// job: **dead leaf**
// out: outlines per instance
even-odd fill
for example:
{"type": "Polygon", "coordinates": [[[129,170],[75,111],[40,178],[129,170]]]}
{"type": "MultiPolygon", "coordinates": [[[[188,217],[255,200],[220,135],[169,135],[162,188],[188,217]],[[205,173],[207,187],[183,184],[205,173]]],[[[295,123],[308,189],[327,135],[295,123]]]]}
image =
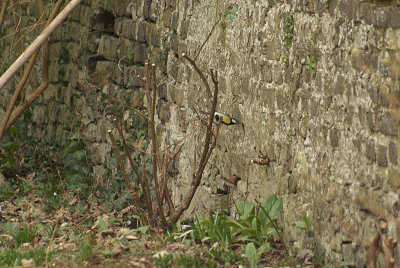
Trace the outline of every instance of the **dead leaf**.
{"type": "Polygon", "coordinates": [[[156,252],[153,256],[153,258],[161,258],[169,254],[168,251],[164,250],[163,250],[156,252]]]}
{"type": "Polygon", "coordinates": [[[30,258],[32,259],[26,260],[27,259],[22,259],[21,262],[22,267],[34,267],[35,265],[34,259],[30,258]]]}
{"type": "Polygon", "coordinates": [[[124,250],[124,248],[120,247],[122,246],[118,244],[113,248],[112,253],[113,251],[113,256],[116,257],[121,254],[124,250]]]}
{"type": "Polygon", "coordinates": [[[138,240],[138,237],[137,237],[133,235],[128,235],[124,237],[126,238],[126,239],[130,241],[133,240],[138,240]]]}

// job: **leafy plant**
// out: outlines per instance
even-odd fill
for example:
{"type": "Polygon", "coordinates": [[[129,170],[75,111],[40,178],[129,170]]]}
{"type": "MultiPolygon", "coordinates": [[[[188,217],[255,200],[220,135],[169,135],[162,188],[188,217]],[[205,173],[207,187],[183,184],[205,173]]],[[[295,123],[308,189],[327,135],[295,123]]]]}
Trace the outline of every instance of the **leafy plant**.
{"type": "Polygon", "coordinates": [[[166,254],[157,258],[155,258],[154,263],[157,266],[166,267],[170,267],[171,264],[169,263],[173,260],[173,256],[170,254],[166,254]]]}
{"type": "Polygon", "coordinates": [[[233,250],[224,248],[214,247],[216,248],[212,248],[209,252],[209,258],[211,258],[211,260],[215,260],[220,263],[230,264],[231,263],[243,263],[243,259],[240,255],[235,253],[233,250]]]}
{"type": "Polygon", "coordinates": [[[301,221],[296,221],[296,223],[295,223],[297,227],[304,230],[308,233],[310,233],[311,229],[312,220],[313,216],[313,211],[311,211],[308,215],[304,215],[301,221]]]}
{"type": "Polygon", "coordinates": [[[190,233],[193,239],[199,241],[199,239],[202,243],[206,242],[212,244],[218,241],[225,248],[231,245],[234,239],[234,234],[232,226],[227,223],[231,220],[227,215],[227,211],[223,210],[215,213],[209,212],[209,219],[205,219],[205,218],[196,213],[195,214],[196,220],[194,224],[191,225],[192,229],[190,233]]]}
{"type": "Polygon", "coordinates": [[[18,130],[14,127],[10,127],[7,131],[5,137],[1,140],[0,141],[0,171],[2,171],[10,169],[10,166],[14,166],[16,164],[16,160],[14,156],[15,151],[21,147],[15,143],[15,137],[18,132],[18,130]]]}
{"type": "Polygon", "coordinates": [[[179,265],[181,267],[202,267],[204,266],[201,260],[195,257],[188,254],[180,254],[180,256],[175,259],[174,262],[175,263],[179,265]]]}
{"type": "Polygon", "coordinates": [[[261,208],[259,209],[257,214],[253,213],[254,209],[254,204],[249,202],[238,202],[236,205],[237,211],[239,215],[239,219],[235,220],[231,223],[236,229],[236,233],[241,241],[253,242],[260,246],[264,244],[267,245],[268,243],[268,239],[272,236],[278,236],[279,234],[274,222],[282,209],[282,201],[278,199],[275,195],[271,195],[270,197],[261,204],[261,208]]]}
{"type": "MultiPolygon", "coordinates": [[[[13,249],[6,249],[1,251],[0,254],[0,265],[13,266],[20,266],[22,265],[22,261],[23,259],[28,260],[33,259],[36,266],[39,266],[45,262],[46,258],[46,250],[42,249],[37,249],[25,250],[17,249],[11,248],[13,249]]],[[[51,250],[48,254],[48,259],[49,259],[53,256],[55,252],[51,250]]]]}
{"type": "Polygon", "coordinates": [[[254,243],[250,242],[252,243],[247,244],[245,249],[246,257],[251,267],[257,267],[257,263],[258,264],[263,253],[269,251],[267,250],[271,250],[265,245],[263,245],[257,249],[254,244],[254,243]]]}
{"type": "Polygon", "coordinates": [[[93,253],[93,248],[95,243],[94,238],[92,234],[88,234],[87,236],[82,239],[77,252],[75,254],[74,259],[75,263],[80,264],[82,264],[89,260],[93,253]]]}
{"type": "Polygon", "coordinates": [[[69,191],[75,191],[79,193],[83,193],[92,183],[92,181],[90,178],[90,172],[91,170],[88,164],[86,150],[85,146],[81,140],[76,137],[72,137],[65,142],[63,149],[63,161],[64,171],[63,175],[66,179],[65,181],[66,189],[69,191]]]}
{"type": "Polygon", "coordinates": [[[220,26],[222,30],[226,30],[227,24],[228,22],[229,24],[233,23],[235,17],[238,9],[237,7],[234,7],[227,9],[221,13],[221,14],[224,19],[220,24],[220,26]]]}
{"type": "Polygon", "coordinates": [[[289,47],[291,46],[293,41],[294,35],[294,18],[293,14],[288,14],[285,18],[283,26],[283,34],[284,32],[283,38],[284,44],[289,47]]]}

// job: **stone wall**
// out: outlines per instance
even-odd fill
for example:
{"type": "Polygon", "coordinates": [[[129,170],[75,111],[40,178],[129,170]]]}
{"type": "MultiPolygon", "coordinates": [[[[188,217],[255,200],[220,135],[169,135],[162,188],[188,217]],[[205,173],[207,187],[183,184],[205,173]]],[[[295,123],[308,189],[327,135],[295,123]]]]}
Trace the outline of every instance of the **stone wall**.
{"type": "MultiPolygon", "coordinates": [[[[218,109],[228,112],[245,126],[222,126],[217,146],[211,158],[201,185],[186,216],[196,209],[203,212],[218,207],[234,209],[233,201],[262,201],[274,192],[283,200],[284,210],[280,221],[292,249],[311,247],[328,258],[344,265],[361,265],[365,260],[366,246],[376,233],[374,225],[378,217],[388,221],[388,234],[400,240],[399,204],[400,182],[399,148],[400,114],[400,3],[396,1],[321,0],[317,1],[300,0],[274,1],[234,0],[206,1],[86,0],[52,38],[51,53],[51,85],[33,111],[33,119],[39,127],[32,128],[33,133],[61,143],[76,127],[74,123],[79,117],[79,128],[90,150],[96,173],[101,182],[110,167],[106,160],[111,150],[106,131],[111,125],[105,111],[98,110],[98,96],[93,88],[123,92],[133,91],[133,103],[141,107],[141,81],[134,78],[143,72],[143,63],[148,61],[156,63],[161,80],[157,130],[164,144],[170,144],[186,137],[182,152],[174,163],[171,181],[176,202],[190,183],[194,153],[203,137],[196,111],[204,109],[206,97],[200,78],[186,62],[177,61],[174,56],[183,52],[193,57],[211,31],[220,13],[224,14],[196,60],[202,69],[214,68],[219,71],[220,89],[218,109]],[[295,222],[312,210],[314,214],[311,235],[295,227],[295,222]],[[229,171],[243,178],[236,187],[229,187],[228,195],[216,195],[217,191],[227,189],[221,175],[226,177],[229,171]],[[271,159],[269,167],[250,164],[251,159],[258,159],[260,151],[271,159]],[[224,11],[238,9],[232,18],[224,11]]],[[[400,249],[396,247],[396,260],[400,260],[400,249]]]]}

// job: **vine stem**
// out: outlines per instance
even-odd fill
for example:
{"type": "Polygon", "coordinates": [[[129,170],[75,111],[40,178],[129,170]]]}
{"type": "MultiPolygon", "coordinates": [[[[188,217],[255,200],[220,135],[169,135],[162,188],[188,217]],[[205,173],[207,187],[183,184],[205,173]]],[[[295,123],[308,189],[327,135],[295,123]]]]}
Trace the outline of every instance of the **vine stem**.
{"type": "Polygon", "coordinates": [[[281,242],[282,242],[283,245],[287,254],[289,255],[289,251],[284,241],[281,233],[278,228],[276,224],[271,218],[269,214],[257,200],[256,202],[260,207],[266,215],[268,219],[269,219],[273,226],[276,231],[277,232],[281,242]]]}
{"type": "Polygon", "coordinates": [[[199,49],[199,50],[193,60],[194,61],[196,61],[204,46],[206,44],[213,33],[216,27],[219,23],[221,19],[221,15],[220,15],[216,22],[214,24],[206,39],[202,44],[199,49]]]}

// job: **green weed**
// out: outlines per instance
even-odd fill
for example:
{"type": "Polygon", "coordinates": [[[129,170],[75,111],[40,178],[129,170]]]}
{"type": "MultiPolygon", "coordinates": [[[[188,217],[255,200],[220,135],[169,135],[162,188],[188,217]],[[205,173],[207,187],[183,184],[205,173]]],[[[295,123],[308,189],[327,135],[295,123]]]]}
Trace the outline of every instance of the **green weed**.
{"type": "Polygon", "coordinates": [[[285,45],[289,47],[291,46],[293,41],[294,35],[294,18],[293,14],[288,14],[285,18],[283,26],[283,40],[285,45]]]}
{"type": "Polygon", "coordinates": [[[298,221],[295,223],[297,227],[304,230],[308,233],[310,233],[311,229],[312,222],[313,216],[313,211],[312,211],[307,215],[303,216],[302,220],[298,221]]]}
{"type": "Polygon", "coordinates": [[[259,262],[262,254],[265,252],[269,251],[269,248],[265,245],[263,245],[257,249],[254,244],[255,243],[250,243],[248,244],[247,244],[245,249],[246,257],[251,267],[257,267],[257,265],[259,262]]]}
{"type": "Polygon", "coordinates": [[[154,264],[157,266],[166,267],[170,267],[171,265],[170,261],[171,262],[173,258],[174,257],[170,254],[165,254],[167,255],[161,256],[159,257],[154,260],[154,264]]]}

